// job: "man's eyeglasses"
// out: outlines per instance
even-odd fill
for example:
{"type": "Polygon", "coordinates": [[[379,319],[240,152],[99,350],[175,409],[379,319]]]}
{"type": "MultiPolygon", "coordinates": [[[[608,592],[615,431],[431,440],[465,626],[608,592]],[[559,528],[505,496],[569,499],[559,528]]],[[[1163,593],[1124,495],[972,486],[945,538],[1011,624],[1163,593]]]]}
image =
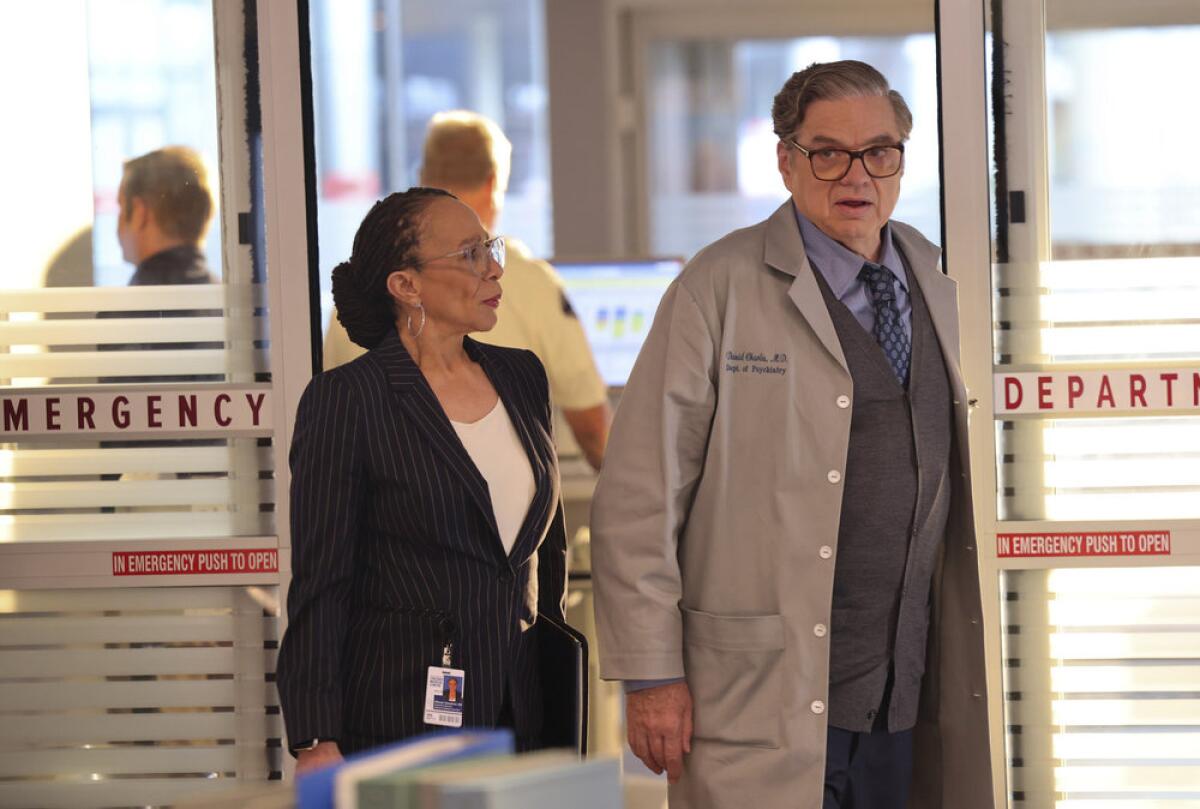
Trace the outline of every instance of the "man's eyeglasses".
{"type": "Polygon", "coordinates": [[[806,149],[798,144],[793,138],[784,139],[784,143],[796,149],[809,159],[814,178],[824,181],[839,181],[848,174],[855,159],[860,159],[869,177],[880,179],[890,177],[898,173],[903,166],[904,144],[871,146],[866,149],[856,151],[832,148],[806,149]]]}
{"type": "Polygon", "coordinates": [[[483,278],[487,272],[487,262],[489,258],[503,269],[506,255],[504,237],[497,236],[492,238],[480,241],[466,247],[441,255],[418,261],[418,266],[449,258],[458,259],[465,259],[475,277],[483,278]]]}

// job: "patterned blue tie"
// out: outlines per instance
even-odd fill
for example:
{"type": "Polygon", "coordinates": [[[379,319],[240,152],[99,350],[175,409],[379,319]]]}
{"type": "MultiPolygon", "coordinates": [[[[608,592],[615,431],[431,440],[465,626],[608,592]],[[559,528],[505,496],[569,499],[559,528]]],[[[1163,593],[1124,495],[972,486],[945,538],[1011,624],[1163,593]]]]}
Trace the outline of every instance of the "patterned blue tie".
{"type": "Polygon", "coordinates": [[[906,385],[909,371],[911,349],[909,335],[905,332],[896,303],[895,286],[895,275],[887,268],[867,261],[859,272],[859,277],[864,283],[875,310],[875,316],[873,332],[878,343],[883,350],[902,387],[906,385]]]}

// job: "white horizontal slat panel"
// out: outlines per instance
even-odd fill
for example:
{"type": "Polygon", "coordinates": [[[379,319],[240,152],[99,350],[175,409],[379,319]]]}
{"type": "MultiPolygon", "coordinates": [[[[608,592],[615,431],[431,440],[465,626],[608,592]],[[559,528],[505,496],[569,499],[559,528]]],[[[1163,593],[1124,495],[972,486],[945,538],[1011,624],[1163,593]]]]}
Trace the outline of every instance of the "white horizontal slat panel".
{"type": "Polygon", "coordinates": [[[1180,451],[1189,452],[1200,450],[1200,420],[1191,418],[1120,420],[1089,419],[1083,420],[1059,420],[1044,422],[1042,436],[1045,453],[1049,456],[1089,456],[1099,454],[1114,456],[1125,454],[1146,455],[1171,455],[1180,451]]]}
{"type": "Polygon", "coordinates": [[[268,716],[263,708],[236,712],[193,712],[114,714],[46,714],[21,716],[0,723],[0,748],[10,750],[35,746],[60,746],[72,744],[141,741],[208,740],[240,739],[246,742],[265,742],[268,737],[277,738],[282,731],[278,716],[268,716]],[[256,736],[246,736],[247,728],[261,727],[256,736]]]}
{"type": "Polygon", "coordinates": [[[278,588],[227,586],[13,591],[0,592],[0,806],[128,806],[169,805],[219,780],[223,788],[238,782],[228,774],[259,782],[281,767],[279,741],[283,733],[276,689],[268,679],[276,658],[277,619],[262,614],[278,588]]]}
{"type": "MultiPolygon", "coordinates": [[[[1057,725],[1127,725],[1200,726],[1200,699],[1064,699],[1052,701],[1051,722],[1057,725]]],[[[1030,717],[1029,721],[1036,723],[1044,721],[1043,717],[1030,717]]]]}
{"type": "Polygon", "coordinates": [[[1193,567],[1146,567],[1142,568],[1104,568],[1083,570],[1066,568],[1049,571],[1047,577],[1048,589],[1058,600],[1069,597],[1073,600],[1082,595],[1127,599],[1137,597],[1152,599],[1177,598],[1182,596],[1197,597],[1197,591],[1200,581],[1198,569],[1193,567]]]}
{"type": "Polygon", "coordinates": [[[1051,494],[1044,497],[1046,518],[1058,521],[1090,521],[1095,522],[1125,520],[1139,516],[1149,519],[1166,520],[1196,519],[1200,514],[1200,488],[1168,492],[1146,492],[1132,491],[1127,493],[1103,492],[1080,494],[1051,494]]]}
{"type": "Polygon", "coordinates": [[[999,300],[1007,313],[1017,313],[1006,317],[1006,323],[1017,328],[1038,323],[1031,320],[1032,314],[1022,317],[1022,313],[1036,313],[1039,320],[1066,323],[1086,321],[1095,322],[1116,322],[1195,319],[1197,315],[1196,300],[1185,294],[1162,295],[1158,290],[1127,289],[1123,290],[1102,290],[1058,291],[1050,295],[1025,293],[1010,295],[999,300]]]}
{"type": "Polygon", "coordinates": [[[237,772],[239,751],[235,745],[212,746],[157,747],[152,746],[0,752],[0,773],[28,775],[51,775],[61,773],[78,773],[163,775],[175,773],[237,772]]]}
{"type": "MultiPolygon", "coordinates": [[[[1110,660],[1163,659],[1200,660],[1200,631],[1188,632],[1175,631],[1161,632],[1097,632],[1064,630],[1050,632],[1050,658],[1058,660],[1110,660]]],[[[1040,652],[1040,642],[1034,640],[1032,649],[1027,649],[1029,638],[1018,635],[1007,640],[1010,657],[1022,658],[1040,652]]]]}
{"type": "MultiPolygon", "coordinates": [[[[0,477],[76,475],[80,476],[114,473],[219,472],[230,470],[235,454],[240,457],[243,450],[225,446],[178,446],[175,439],[171,445],[129,448],[116,447],[65,449],[32,449],[0,450],[0,477]]],[[[249,450],[257,462],[257,470],[268,471],[273,469],[273,453],[270,447],[258,447],[249,450]]]]}
{"type": "Polygon", "coordinates": [[[133,615],[81,617],[34,617],[6,618],[0,614],[0,649],[6,646],[70,644],[182,642],[205,642],[232,639],[238,633],[245,635],[252,626],[256,630],[253,634],[262,639],[274,639],[277,635],[277,619],[272,617],[255,618],[251,615],[227,614],[205,615],[133,615]]]}
{"type": "MultiPolygon", "coordinates": [[[[1114,801],[1110,798],[1073,798],[1068,796],[1055,801],[1055,809],[1200,809],[1200,797],[1192,800],[1173,798],[1122,798],[1118,801],[1114,801]]],[[[1026,803],[1018,801],[1013,801],[1013,808],[1025,807],[1026,803]]]]}
{"type": "Polygon", "coordinates": [[[1046,262],[1032,269],[1025,265],[996,264],[992,270],[996,286],[1003,288],[1041,286],[1053,291],[1146,288],[1161,288],[1171,290],[1196,290],[1196,280],[1200,273],[1200,259],[1193,257],[1161,257],[1132,259],[1093,259],[1046,262]]]}
{"type": "MultiPolygon", "coordinates": [[[[1044,485],[1049,488],[1100,488],[1124,485],[1132,490],[1152,486],[1187,486],[1200,487],[1200,455],[1179,454],[1174,456],[1152,458],[1056,459],[1044,463],[1044,485]]],[[[1017,472],[1012,479],[1020,479],[1017,472]]]]}
{"type": "Polygon", "coordinates": [[[259,284],[197,284],[193,285],[166,285],[123,287],[66,287],[31,289],[0,289],[0,311],[10,313],[185,310],[222,309],[227,307],[250,308],[266,307],[266,288],[259,284]]]}
{"type": "Polygon", "coordinates": [[[1200,798],[1200,652],[1200,588],[1195,567],[1146,567],[1130,568],[1062,568],[1043,571],[1011,571],[1004,573],[1004,655],[1011,663],[1004,668],[1011,790],[1026,797],[1011,806],[1061,806],[1061,797],[1092,798],[1109,807],[1125,799],[1166,801],[1166,809],[1178,809],[1187,798],[1200,798]]]}
{"type": "MultiPolygon", "coordinates": [[[[1055,693],[1072,694],[1092,693],[1097,694],[1128,693],[1133,694],[1181,692],[1200,692],[1200,665],[1108,666],[1055,666],[1050,669],[1050,687],[1055,693]]],[[[1028,676],[1021,668],[1009,669],[1006,675],[1006,690],[1024,692],[1043,686],[1040,675],[1028,676]]],[[[1034,721],[1035,717],[1022,717],[1034,721]]]]}
{"type": "Polygon", "coordinates": [[[249,514],[234,511],[166,512],[29,515],[0,515],[0,542],[46,542],[64,540],[96,540],[159,538],[169,536],[207,538],[269,533],[273,524],[272,514],[256,510],[249,514]]]}
{"type": "Polygon", "coordinates": [[[187,610],[192,611],[228,611],[252,615],[261,612],[262,606],[243,589],[223,587],[188,587],[184,588],[152,588],[21,590],[11,594],[11,613],[71,613],[187,610]]]}
{"type": "Polygon", "coordinates": [[[1000,352],[1029,356],[1050,356],[1059,362],[1069,361],[1072,357],[1089,358],[1103,357],[1115,361],[1125,358],[1165,357],[1191,357],[1200,354],[1200,345],[1200,324],[1140,324],[1140,325],[1056,327],[998,332],[997,347],[1000,352]]]}
{"type": "MultiPolygon", "coordinates": [[[[180,343],[223,342],[230,338],[227,319],[219,316],[195,316],[94,319],[77,318],[71,319],[0,322],[0,346],[111,345],[123,345],[153,343],[180,343]]],[[[256,322],[255,334],[260,340],[264,337],[265,330],[260,322],[256,322]]]]}
{"type": "Polygon", "coordinates": [[[1077,632],[1051,632],[1050,637],[1050,654],[1053,659],[1136,659],[1143,658],[1200,660],[1200,632],[1095,633],[1077,632]]]}
{"type": "Polygon", "coordinates": [[[65,688],[62,682],[5,683],[0,690],[0,711],[65,711],[78,709],[189,708],[277,705],[278,699],[274,685],[261,679],[221,680],[86,681],[76,682],[65,688]]]}
{"type": "Polygon", "coordinates": [[[186,478],[159,480],[81,481],[0,483],[0,509],[42,509],[61,508],[65,503],[74,508],[153,506],[184,506],[225,505],[233,500],[235,492],[243,495],[248,487],[256,489],[260,503],[272,502],[274,494],[274,483],[268,480],[239,480],[228,478],[186,478]]]}
{"type": "Polygon", "coordinates": [[[1077,627],[1171,625],[1200,627],[1200,597],[1181,597],[1166,599],[1128,598],[1124,597],[1095,598],[1052,599],[1043,606],[1032,606],[1019,601],[1007,607],[1009,622],[1022,626],[1032,620],[1044,620],[1043,612],[1048,609],[1050,625],[1054,627],[1077,627]]]}
{"type": "Polygon", "coordinates": [[[1200,767],[1184,765],[1176,766],[1118,766],[1108,761],[1094,766],[1061,766],[1054,769],[1056,786],[1061,792],[1112,793],[1174,792],[1200,792],[1200,767]]]}
{"type": "Polygon", "coordinates": [[[1111,666],[1075,666],[1055,667],[1051,668],[1051,689],[1061,693],[1141,693],[1200,692],[1200,663],[1194,660],[1184,665],[1148,666],[1121,665],[1111,666]]]}
{"type": "Polygon", "coordinates": [[[216,349],[180,349],[176,350],[156,350],[93,352],[0,353],[0,377],[39,378],[67,378],[220,375],[248,371],[263,373],[268,370],[268,354],[265,350],[235,351],[216,349]]]}
{"type": "Polygon", "coordinates": [[[42,809],[94,809],[98,806],[108,807],[159,806],[171,805],[180,796],[211,793],[227,790],[235,781],[231,779],[197,777],[168,779],[140,778],[92,781],[81,779],[78,783],[65,782],[35,781],[0,783],[0,807],[38,807],[42,809]]]}
{"type": "Polygon", "coordinates": [[[90,677],[107,676],[237,674],[245,675],[257,672],[274,671],[276,651],[250,647],[214,647],[189,647],[122,649],[43,649],[24,651],[0,650],[0,670],[8,677],[33,678],[68,678],[85,673],[90,677]]]}
{"type": "Polygon", "coordinates": [[[1053,753],[1056,758],[1063,759],[1127,760],[1133,758],[1144,760],[1156,759],[1165,763],[1174,760],[1185,760],[1200,761],[1200,749],[1196,748],[1196,734],[1164,732],[1109,732],[1101,733],[1056,733],[1053,738],[1053,753]]]}

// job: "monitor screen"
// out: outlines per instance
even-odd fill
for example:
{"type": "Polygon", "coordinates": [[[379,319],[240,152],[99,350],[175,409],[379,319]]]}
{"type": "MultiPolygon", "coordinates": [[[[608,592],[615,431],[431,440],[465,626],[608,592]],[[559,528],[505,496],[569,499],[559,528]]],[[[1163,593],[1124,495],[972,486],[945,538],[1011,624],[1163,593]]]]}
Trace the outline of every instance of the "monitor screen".
{"type": "Polygon", "coordinates": [[[602,377],[611,388],[624,386],[650,327],[662,295],[681,270],[683,262],[679,259],[579,260],[556,259],[551,262],[565,281],[569,301],[583,326],[602,377]]]}

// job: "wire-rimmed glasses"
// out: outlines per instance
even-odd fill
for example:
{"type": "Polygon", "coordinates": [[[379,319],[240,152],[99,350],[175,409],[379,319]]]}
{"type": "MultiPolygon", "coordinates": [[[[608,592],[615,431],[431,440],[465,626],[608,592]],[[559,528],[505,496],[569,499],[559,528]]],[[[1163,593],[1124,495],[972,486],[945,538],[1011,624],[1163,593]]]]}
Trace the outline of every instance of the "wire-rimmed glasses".
{"type": "Polygon", "coordinates": [[[502,268],[504,267],[506,254],[505,242],[503,236],[496,236],[489,239],[482,240],[466,247],[441,255],[421,260],[417,264],[426,265],[432,262],[450,258],[461,258],[466,260],[475,276],[481,278],[487,273],[487,262],[489,258],[502,268]]]}

